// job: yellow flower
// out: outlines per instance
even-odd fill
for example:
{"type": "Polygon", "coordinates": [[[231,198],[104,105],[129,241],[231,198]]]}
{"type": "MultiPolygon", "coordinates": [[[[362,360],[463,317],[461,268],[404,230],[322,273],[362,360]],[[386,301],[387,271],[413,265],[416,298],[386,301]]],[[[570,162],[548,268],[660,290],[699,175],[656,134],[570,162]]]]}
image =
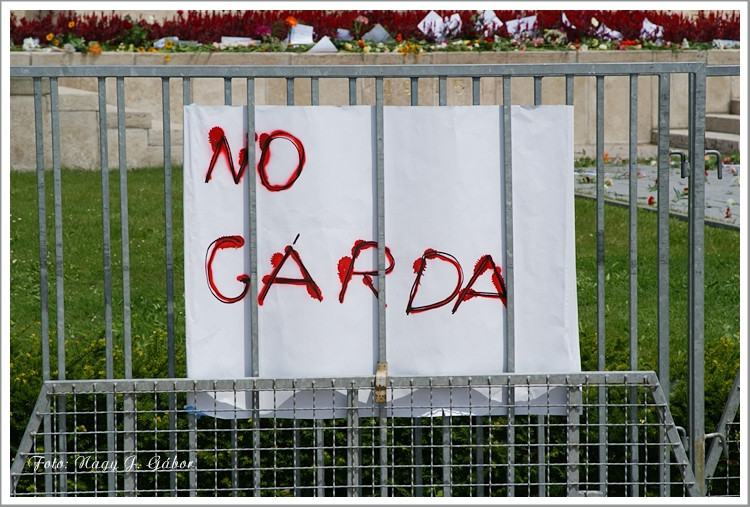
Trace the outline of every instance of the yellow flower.
{"type": "Polygon", "coordinates": [[[48,33],[45,37],[48,42],[52,40],[54,38],[54,34],[52,33],[48,33]]]}
{"type": "Polygon", "coordinates": [[[167,39],[165,42],[164,47],[166,49],[171,49],[173,46],[173,42],[171,39],[167,39]]]}
{"type": "Polygon", "coordinates": [[[68,25],[68,29],[69,28],[71,29],[75,27],[75,22],[73,21],[69,21],[68,25]]]}
{"type": "Polygon", "coordinates": [[[165,63],[169,63],[171,60],[171,58],[169,54],[165,55],[164,59],[165,63]]]}

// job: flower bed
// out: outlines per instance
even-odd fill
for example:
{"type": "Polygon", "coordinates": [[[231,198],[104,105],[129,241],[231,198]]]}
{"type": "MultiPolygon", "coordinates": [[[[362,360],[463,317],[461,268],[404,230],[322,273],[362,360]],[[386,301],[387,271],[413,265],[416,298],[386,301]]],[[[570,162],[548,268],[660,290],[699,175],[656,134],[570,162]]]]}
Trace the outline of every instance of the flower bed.
{"type": "Polygon", "coordinates": [[[646,49],[708,49],[712,47],[737,47],[740,36],[740,11],[699,11],[693,17],[678,11],[654,11],[594,10],[562,11],[558,10],[438,11],[333,11],[311,10],[185,11],[177,10],[172,18],[159,21],[152,18],[133,20],[114,11],[110,14],[83,14],[73,11],[51,13],[39,19],[19,18],[11,13],[11,43],[14,50],[59,50],[97,54],[103,51],[153,52],[206,51],[308,51],[312,44],[328,37],[333,51],[354,52],[399,52],[405,55],[437,51],[477,51],[618,49],[623,50],[646,49]],[[308,44],[292,44],[289,35],[298,26],[310,27],[313,32],[308,44]],[[381,28],[380,37],[367,37],[378,24],[381,28]]]}

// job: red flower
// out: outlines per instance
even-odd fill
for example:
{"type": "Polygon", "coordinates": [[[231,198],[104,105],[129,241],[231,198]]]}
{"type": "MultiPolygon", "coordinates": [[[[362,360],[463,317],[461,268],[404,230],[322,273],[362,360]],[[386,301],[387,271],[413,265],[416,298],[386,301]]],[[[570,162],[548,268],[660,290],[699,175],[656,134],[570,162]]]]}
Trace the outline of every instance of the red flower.
{"type": "Polygon", "coordinates": [[[725,218],[731,218],[731,210],[728,206],[725,213],[725,218]]]}
{"type": "Polygon", "coordinates": [[[296,19],[292,16],[288,16],[285,20],[285,24],[288,26],[292,27],[297,25],[298,23],[296,19]]]}
{"type": "Polygon", "coordinates": [[[403,42],[403,38],[401,33],[398,33],[396,37],[396,41],[399,43],[401,43],[403,42]]]}
{"type": "Polygon", "coordinates": [[[655,202],[655,200],[653,196],[649,196],[648,200],[648,204],[649,206],[653,206],[655,202]]]}

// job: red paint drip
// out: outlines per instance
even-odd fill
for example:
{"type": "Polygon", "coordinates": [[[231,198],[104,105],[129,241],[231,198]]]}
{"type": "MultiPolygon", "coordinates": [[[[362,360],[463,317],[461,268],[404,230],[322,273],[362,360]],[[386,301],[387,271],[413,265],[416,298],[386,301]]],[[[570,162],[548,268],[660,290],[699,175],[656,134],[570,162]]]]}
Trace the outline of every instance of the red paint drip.
{"type": "Polygon", "coordinates": [[[209,130],[209,141],[212,148],[214,151],[218,148],[221,138],[225,136],[223,129],[217,126],[214,127],[209,130]]]}

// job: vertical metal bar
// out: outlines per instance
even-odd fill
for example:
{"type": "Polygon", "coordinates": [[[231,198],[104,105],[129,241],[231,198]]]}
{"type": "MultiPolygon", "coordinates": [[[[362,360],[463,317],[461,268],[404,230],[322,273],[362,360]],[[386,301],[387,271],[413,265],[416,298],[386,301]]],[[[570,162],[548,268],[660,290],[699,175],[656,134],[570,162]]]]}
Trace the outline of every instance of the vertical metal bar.
{"type": "MultiPolygon", "coordinates": [[[[376,77],[376,106],[375,110],[376,144],[377,199],[378,275],[378,362],[387,362],[386,347],[386,290],[385,271],[386,267],[385,252],[385,213],[384,160],[384,110],[383,77],[376,77]]],[[[387,497],[388,476],[386,408],[384,403],[378,403],[380,439],[380,475],[381,497],[387,497]]]]}
{"type": "Polygon", "coordinates": [[[183,106],[191,104],[191,78],[187,77],[183,77],[182,81],[183,85],[183,106]]]}
{"type": "Polygon", "coordinates": [[[377,199],[377,230],[378,252],[378,362],[387,362],[386,347],[386,287],[385,272],[386,268],[385,251],[385,201],[384,170],[384,119],[383,96],[383,79],[379,76],[376,80],[376,107],[375,111],[376,143],[377,199]]]}
{"type": "Polygon", "coordinates": [[[118,77],[116,81],[117,103],[118,149],[120,200],[122,268],[123,290],[123,338],[124,372],[125,378],[132,378],[131,321],[129,238],[128,215],[128,197],[127,174],[125,107],[124,78],[118,77]]]}
{"type": "MultiPolygon", "coordinates": [[[[598,371],[605,371],[605,269],[604,254],[605,250],[604,241],[604,178],[605,180],[603,154],[605,149],[604,144],[604,76],[596,75],[596,165],[597,169],[596,192],[597,284],[597,323],[598,345],[598,371]]],[[[606,492],[606,465],[607,461],[606,448],[606,407],[604,402],[605,392],[605,387],[601,384],[598,389],[599,427],[599,479],[602,492],[606,492]]]]}
{"type": "Polygon", "coordinates": [[[443,484],[443,495],[446,499],[452,496],[452,449],[451,426],[452,417],[444,413],[442,420],[442,448],[443,454],[442,458],[443,484]]]}
{"type": "MultiPolygon", "coordinates": [[[[237,497],[239,492],[239,477],[238,470],[239,466],[238,443],[238,426],[236,416],[230,420],[231,431],[230,435],[231,441],[231,448],[230,453],[232,466],[231,475],[232,492],[231,497],[237,497]]],[[[235,382],[234,392],[235,396],[235,403],[237,391],[235,382]]]]}
{"type": "Polygon", "coordinates": [[[481,416],[475,416],[474,421],[476,432],[476,454],[475,458],[476,462],[476,472],[477,494],[478,497],[485,497],[485,472],[484,443],[484,426],[481,416]]]}
{"type": "MultiPolygon", "coordinates": [[[[537,467],[539,480],[538,483],[538,493],[540,497],[545,497],[545,486],[546,468],[544,460],[545,456],[545,437],[543,429],[544,427],[544,415],[537,415],[537,440],[538,460],[537,467]]],[[[542,104],[542,76],[534,76],[534,105],[538,106],[542,104]]]]}
{"type": "MultiPolygon", "coordinates": [[[[658,349],[658,374],[660,385],[668,400],[670,393],[670,377],[669,310],[669,169],[670,103],[670,74],[659,74],[657,159],[658,157],[657,190],[658,209],[657,214],[657,287],[658,301],[657,305],[658,315],[657,329],[658,349]]],[[[668,450],[666,446],[662,446],[659,456],[659,469],[662,495],[669,496],[669,482],[668,450]]],[[[664,428],[660,428],[660,441],[664,442],[666,437],[664,428]]]]}
{"type": "Polygon", "coordinates": [[[657,190],[658,206],[657,228],[658,260],[658,366],[659,381],[666,396],[668,399],[670,392],[669,335],[669,191],[669,173],[670,97],[670,74],[660,74],[659,79],[658,129],[658,186],[657,190]]]}
{"type": "Polygon", "coordinates": [[[232,94],[232,77],[224,77],[224,87],[225,105],[232,105],[233,101],[232,94]]]}
{"type": "Polygon", "coordinates": [[[534,76],[534,105],[542,105],[542,76],[534,76]]]}
{"type": "Polygon", "coordinates": [[[439,88],[439,106],[443,106],[447,105],[447,80],[446,76],[439,76],[438,80],[439,88]]]}
{"type": "Polygon", "coordinates": [[[311,77],[311,105],[315,106],[319,105],[319,79],[316,77],[311,77]]]}
{"type": "MultiPolygon", "coordinates": [[[[511,96],[511,76],[503,76],[503,144],[504,156],[503,161],[505,208],[504,230],[507,305],[506,306],[506,336],[505,359],[505,372],[515,372],[514,311],[514,283],[513,260],[513,221],[512,164],[511,96]]],[[[508,483],[507,492],[508,496],[514,496],[513,480],[515,473],[515,431],[514,418],[515,390],[508,385],[508,402],[509,406],[508,417],[508,483]]]]}
{"type": "MultiPolygon", "coordinates": [[[[63,225],[60,149],[59,102],[57,78],[50,78],[50,106],[53,176],[54,202],[55,252],[56,292],[56,313],[58,377],[64,380],[66,375],[64,300],[63,225]]],[[[58,435],[58,451],[61,461],[67,462],[67,441],[65,433],[66,423],[66,401],[64,396],[59,396],[57,409],[58,417],[58,426],[64,430],[58,435]]],[[[66,496],[67,490],[67,472],[63,468],[58,475],[58,491],[62,496],[66,496]]]]}
{"type": "Polygon", "coordinates": [[[301,458],[300,451],[301,435],[300,420],[295,417],[293,421],[293,486],[294,496],[300,497],[302,492],[300,488],[302,484],[301,477],[301,458]]]}
{"type": "MultiPolygon", "coordinates": [[[[99,138],[101,173],[102,209],[102,223],[104,290],[104,306],[106,353],[106,374],[108,379],[114,378],[113,363],[112,296],[111,261],[110,201],[109,196],[109,182],[106,91],[106,80],[101,76],[98,80],[99,126],[99,138]]],[[[107,415],[107,456],[110,463],[115,460],[116,450],[114,408],[114,393],[107,393],[106,397],[107,415]]],[[[108,496],[114,496],[116,485],[116,473],[112,470],[107,473],[108,481],[108,496]]]]}
{"type": "MultiPolygon", "coordinates": [[[[188,423],[188,444],[189,460],[197,464],[197,416],[194,410],[187,413],[188,423]]],[[[193,497],[197,496],[197,472],[196,467],[191,467],[188,476],[190,496],[193,497]]],[[[182,79],[183,89],[183,106],[191,105],[191,79],[186,77],[182,79]]],[[[195,384],[193,390],[193,396],[195,396],[195,384]]]]}
{"type": "MultiPolygon", "coordinates": [[[[257,254],[257,197],[256,181],[255,177],[248,177],[249,217],[249,258],[251,287],[258,287],[257,254]]],[[[254,78],[247,78],[247,106],[246,110],[247,136],[247,146],[248,160],[255,160],[255,83],[254,78]]],[[[251,371],[246,373],[255,378],[259,375],[258,312],[258,305],[257,298],[250,298],[250,308],[251,318],[250,355],[251,371]]]]}
{"type": "MultiPolygon", "coordinates": [[[[239,489],[239,467],[238,444],[238,432],[237,419],[233,418],[230,423],[231,427],[231,431],[230,435],[232,447],[230,452],[232,464],[231,476],[232,490],[232,496],[237,498],[239,489]]],[[[224,77],[224,98],[226,106],[232,106],[231,77],[224,77]]],[[[233,391],[236,402],[237,393],[236,384],[233,391]]]]}
{"type": "Polygon", "coordinates": [[[566,105],[574,105],[574,76],[570,75],[566,75],[566,89],[565,87],[566,95],[566,105]]]}
{"type": "MultiPolygon", "coordinates": [[[[170,111],[170,100],[169,77],[162,77],[162,117],[164,168],[165,237],[165,265],[167,310],[168,378],[175,378],[175,335],[174,312],[174,275],[172,200],[171,136],[170,111]]],[[[170,430],[169,437],[170,444],[169,449],[176,459],[177,442],[176,425],[176,393],[171,391],[168,395],[169,421],[170,430]]],[[[176,470],[171,470],[169,482],[172,496],[176,496],[177,480],[176,470]]]]}
{"type": "Polygon", "coordinates": [[[505,278],[507,298],[506,315],[506,341],[505,372],[515,372],[514,318],[514,294],[513,271],[513,219],[512,166],[511,97],[511,76],[503,76],[503,146],[504,156],[503,160],[505,204],[505,218],[504,222],[505,232],[505,278]]]}
{"type": "Polygon", "coordinates": [[[324,420],[320,419],[314,419],[315,432],[316,462],[316,496],[321,497],[325,497],[325,472],[324,449],[324,433],[323,429],[324,425],[324,420]]]}
{"type": "Polygon", "coordinates": [[[356,88],[357,78],[353,77],[348,78],[349,88],[349,105],[357,105],[357,93],[356,88]]]}
{"type": "MultiPolygon", "coordinates": [[[[198,461],[197,454],[197,416],[194,410],[188,413],[188,437],[189,461],[197,465],[189,469],[189,495],[193,497],[197,496],[197,466],[198,461]]],[[[192,393],[195,397],[195,388],[192,393]]]]}
{"type": "Polygon", "coordinates": [[[689,264],[688,275],[688,391],[689,451],[691,464],[695,473],[698,489],[702,495],[706,494],[705,455],[705,440],[704,337],[704,217],[705,209],[704,168],[706,93],[706,66],[701,66],[694,73],[692,102],[694,106],[693,117],[694,131],[692,142],[689,194],[689,210],[688,225],[689,229],[688,260],[689,264]]]}
{"type": "MultiPolygon", "coordinates": [[[[257,197],[256,180],[253,176],[248,180],[249,208],[249,255],[251,287],[258,287],[257,256],[257,197]]],[[[259,394],[253,381],[252,402],[253,468],[253,495],[259,498],[261,483],[259,399],[259,394]]],[[[255,161],[255,80],[249,77],[246,84],[247,104],[246,112],[247,118],[247,140],[248,160],[255,161]]],[[[257,377],[259,373],[259,350],[258,305],[257,298],[250,298],[250,310],[251,316],[250,333],[251,377],[257,377]]]]}
{"type": "MultiPolygon", "coordinates": [[[[637,142],[638,108],[638,74],[630,74],[629,143],[629,283],[630,293],[629,297],[630,359],[630,370],[638,371],[638,282],[637,228],[638,194],[637,183],[638,179],[637,142]]],[[[638,388],[634,386],[629,389],[629,413],[630,433],[629,438],[631,445],[629,457],[630,461],[629,473],[630,487],[630,495],[634,497],[639,496],[638,437],[638,388]]]]}
{"type": "Polygon", "coordinates": [[[540,414],[541,415],[537,415],[537,435],[538,461],[537,465],[538,475],[538,493],[539,497],[545,497],[546,495],[547,470],[546,461],[546,442],[544,430],[546,426],[545,423],[545,416],[540,414]]]}
{"type": "Polygon", "coordinates": [[[223,79],[224,85],[224,105],[231,106],[233,101],[232,100],[231,77],[226,77],[223,79]]]}
{"type": "Polygon", "coordinates": [[[570,379],[566,378],[566,390],[567,398],[566,402],[567,416],[567,425],[566,429],[567,437],[567,496],[572,497],[579,495],[580,475],[580,416],[579,412],[580,400],[580,389],[576,386],[571,385],[570,379]]]}
{"type": "MultiPolygon", "coordinates": [[[[35,128],[36,165],[37,179],[37,195],[39,243],[39,265],[40,309],[42,368],[43,381],[50,380],[49,322],[48,297],[47,244],[47,235],[46,202],[44,147],[43,116],[43,110],[41,78],[33,77],[35,128]]],[[[52,461],[51,452],[52,447],[51,436],[51,420],[47,410],[43,417],[45,461],[52,461]]],[[[48,496],[54,491],[51,470],[45,470],[45,491],[48,496]]],[[[58,375],[66,373],[64,367],[58,367],[58,375]]]]}
{"type": "MultiPolygon", "coordinates": [[[[124,377],[128,379],[132,378],[131,312],[130,289],[130,272],[127,175],[126,139],[124,78],[119,76],[116,80],[119,169],[120,183],[120,207],[121,223],[123,298],[123,339],[124,361],[124,377]]],[[[123,393],[123,460],[135,455],[135,395],[131,393],[123,393]]],[[[135,496],[135,471],[126,467],[124,471],[124,496],[135,496]]]]}
{"type": "Polygon", "coordinates": [[[476,76],[472,76],[472,105],[480,105],[481,101],[481,97],[480,78],[476,76]]]}
{"type": "Polygon", "coordinates": [[[347,450],[348,472],[347,476],[348,496],[353,497],[359,496],[360,473],[359,475],[360,465],[358,443],[359,445],[359,419],[358,406],[356,394],[356,390],[353,385],[347,392],[348,399],[347,408],[347,450]]]}
{"type": "Polygon", "coordinates": [[[294,96],[294,78],[288,77],[286,80],[286,85],[287,105],[292,107],[295,103],[294,96]]]}
{"type": "Polygon", "coordinates": [[[254,380],[252,394],[253,399],[252,404],[253,410],[252,408],[253,454],[253,496],[257,497],[261,497],[261,462],[260,449],[261,445],[260,438],[259,396],[259,394],[255,381],[254,380]]]}
{"type": "Polygon", "coordinates": [[[421,417],[412,418],[414,426],[414,456],[415,478],[415,497],[423,497],[423,461],[422,428],[422,422],[421,417]]]}
{"type": "MultiPolygon", "coordinates": [[[[414,440],[412,450],[414,456],[415,492],[416,497],[423,497],[423,464],[422,427],[421,417],[415,417],[411,416],[411,422],[413,429],[413,436],[414,440]]],[[[410,77],[410,106],[418,106],[418,77],[410,77]]]]}

